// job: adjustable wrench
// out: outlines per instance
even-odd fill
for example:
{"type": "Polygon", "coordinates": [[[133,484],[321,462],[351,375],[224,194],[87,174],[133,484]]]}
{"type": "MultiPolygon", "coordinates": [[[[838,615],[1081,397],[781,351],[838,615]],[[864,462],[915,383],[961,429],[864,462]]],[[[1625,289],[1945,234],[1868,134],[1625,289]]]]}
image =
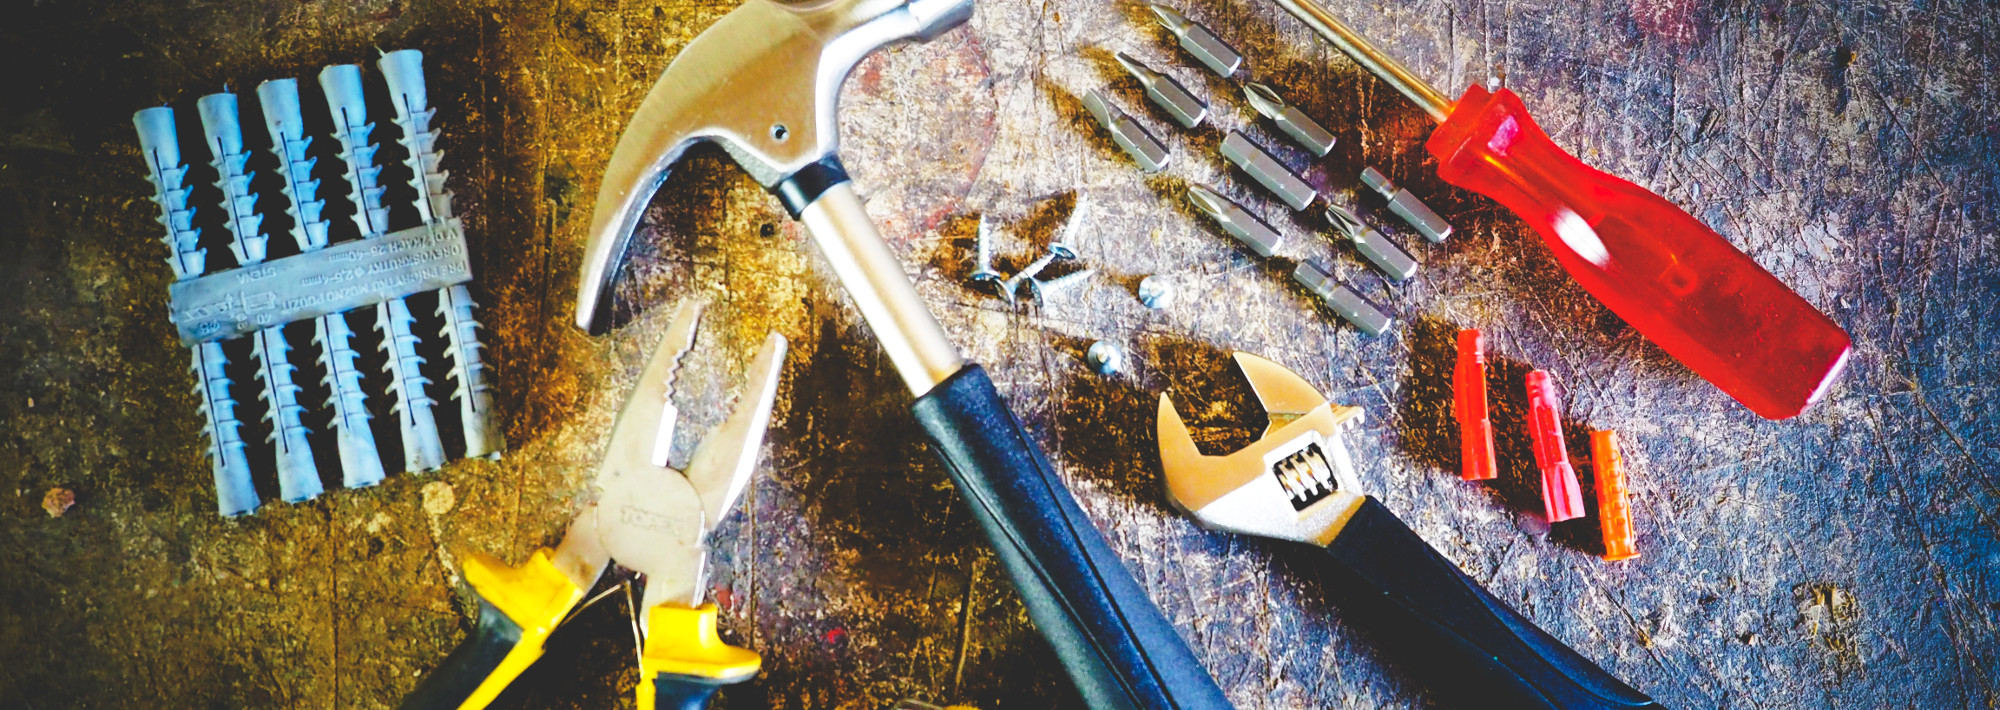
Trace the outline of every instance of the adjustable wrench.
{"type": "Polygon", "coordinates": [[[1345,620],[1370,630],[1447,699],[1445,706],[1551,710],[1658,710],[1661,706],[1568,647],[1498,599],[1437,552],[1378,500],[1362,491],[1341,433],[1363,421],[1360,407],[1334,405],[1297,374],[1264,358],[1238,352],[1234,359],[1269,416],[1269,427],[1260,439],[1231,455],[1203,456],[1169,395],[1161,394],[1156,425],[1168,498],[1207,528],[1301,543],[1326,552],[1319,570],[1330,586],[1348,593],[1341,606],[1345,620]]]}

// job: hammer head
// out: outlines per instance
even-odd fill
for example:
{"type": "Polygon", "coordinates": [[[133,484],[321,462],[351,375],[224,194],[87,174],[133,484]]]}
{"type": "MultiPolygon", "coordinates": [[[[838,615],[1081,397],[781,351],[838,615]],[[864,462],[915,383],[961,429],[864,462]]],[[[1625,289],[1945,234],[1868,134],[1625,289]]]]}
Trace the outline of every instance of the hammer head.
{"type": "Polygon", "coordinates": [[[716,141],[749,174],[768,189],[777,189],[792,174],[836,153],[838,91],[853,65],[877,48],[905,38],[928,39],[967,20],[973,0],[810,0],[795,2],[748,0],[690,42],[662,73],[630,121],[604,173],[588,237],[577,307],[577,325],[593,333],[608,328],[609,290],[634,227],[673,163],[696,141],[716,141]]]}
{"type": "Polygon", "coordinates": [[[1232,454],[1211,457],[1201,454],[1169,396],[1161,394],[1157,424],[1163,471],[1170,499],[1204,526],[1227,531],[1324,545],[1332,539],[1363,500],[1348,452],[1338,434],[1363,420],[1361,408],[1332,405],[1298,375],[1264,358],[1237,352],[1234,358],[1269,415],[1271,425],[1258,441],[1232,454]]]}

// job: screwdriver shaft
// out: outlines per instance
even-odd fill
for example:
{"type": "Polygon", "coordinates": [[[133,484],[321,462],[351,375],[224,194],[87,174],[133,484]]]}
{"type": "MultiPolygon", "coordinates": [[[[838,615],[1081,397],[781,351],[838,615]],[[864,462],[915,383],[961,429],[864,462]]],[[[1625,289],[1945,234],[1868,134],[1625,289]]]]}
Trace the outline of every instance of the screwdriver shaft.
{"type": "Polygon", "coordinates": [[[1450,115],[1452,103],[1427,82],[1413,74],[1408,68],[1392,57],[1383,53],[1315,0],[1274,0],[1277,4],[1308,25],[1359,64],[1388,83],[1409,98],[1438,122],[1443,123],[1450,115]]]}

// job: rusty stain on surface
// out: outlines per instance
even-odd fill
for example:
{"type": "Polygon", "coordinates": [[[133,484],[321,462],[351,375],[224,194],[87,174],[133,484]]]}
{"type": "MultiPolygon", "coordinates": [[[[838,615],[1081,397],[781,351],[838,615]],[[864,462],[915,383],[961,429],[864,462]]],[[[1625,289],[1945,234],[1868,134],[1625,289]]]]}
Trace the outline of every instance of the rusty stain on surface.
{"type": "Polygon", "coordinates": [[[1815,648],[1824,653],[1837,683],[1863,670],[1857,631],[1863,612],[1851,592],[1840,586],[1829,583],[1813,583],[1798,586],[1794,591],[1798,614],[1798,626],[1815,648]]]}
{"type": "Polygon", "coordinates": [[[41,506],[44,512],[51,518],[60,517],[76,504],[76,497],[74,491],[60,487],[52,487],[46,491],[41,501],[41,506]]]}

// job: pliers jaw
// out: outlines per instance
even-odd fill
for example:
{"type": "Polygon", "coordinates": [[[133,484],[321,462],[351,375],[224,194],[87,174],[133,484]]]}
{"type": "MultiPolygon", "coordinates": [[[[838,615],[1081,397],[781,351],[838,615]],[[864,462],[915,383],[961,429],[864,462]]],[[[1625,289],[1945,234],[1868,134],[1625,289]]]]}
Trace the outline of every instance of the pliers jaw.
{"type": "Polygon", "coordinates": [[[691,609],[701,602],[707,535],[737,502],[753,474],[771,418],[788,343],[779,333],[769,333],[748,368],[746,384],[729,416],[698,445],[684,472],[661,464],[656,452],[669,445],[676,410],[672,402],[673,383],[681,359],[690,348],[701,307],[692,303],[683,306],[670,326],[666,341],[646,366],[614,428],[613,436],[596,481],[596,502],[578,518],[595,520],[589,527],[610,559],[646,577],[643,610],[669,601],[691,609]]]}
{"type": "Polygon", "coordinates": [[[1202,455],[1168,394],[1161,394],[1157,427],[1164,476],[1170,500],[1205,526],[1221,530],[1323,545],[1334,537],[1364,498],[1340,433],[1363,420],[1360,408],[1333,405],[1295,373],[1257,356],[1237,352],[1234,358],[1267,412],[1271,424],[1259,440],[1236,452],[1221,456],[1202,455]]]}

